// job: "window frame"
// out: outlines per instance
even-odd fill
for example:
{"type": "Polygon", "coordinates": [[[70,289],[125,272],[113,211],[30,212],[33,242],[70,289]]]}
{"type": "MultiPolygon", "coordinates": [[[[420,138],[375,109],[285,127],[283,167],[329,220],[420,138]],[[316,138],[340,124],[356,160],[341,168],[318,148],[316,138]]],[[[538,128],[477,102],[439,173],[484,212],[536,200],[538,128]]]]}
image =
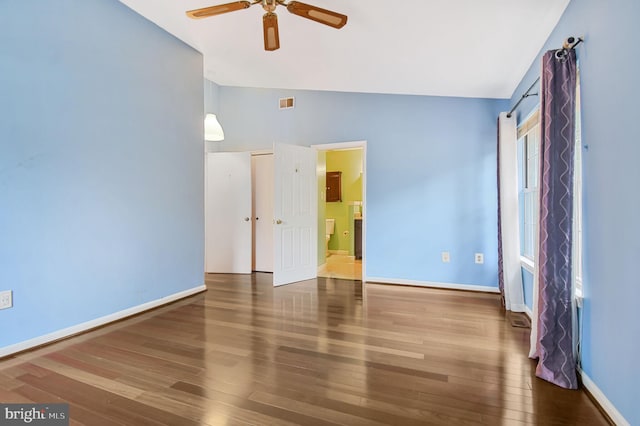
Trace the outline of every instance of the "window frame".
{"type": "Polygon", "coordinates": [[[523,211],[521,216],[523,232],[520,257],[522,266],[533,273],[535,266],[535,255],[539,214],[538,210],[539,188],[539,162],[540,140],[539,107],[517,128],[518,143],[522,145],[522,162],[520,166],[520,177],[522,184],[521,190],[523,211]],[[526,208],[533,203],[531,209],[526,208]]]}
{"type": "Polygon", "coordinates": [[[578,68],[577,73],[576,84],[575,123],[575,145],[574,162],[573,191],[574,195],[573,200],[573,239],[572,244],[573,276],[574,296],[581,301],[583,297],[583,261],[584,257],[583,248],[584,237],[583,226],[583,173],[582,150],[582,130],[581,107],[580,82],[580,72],[578,68]]]}

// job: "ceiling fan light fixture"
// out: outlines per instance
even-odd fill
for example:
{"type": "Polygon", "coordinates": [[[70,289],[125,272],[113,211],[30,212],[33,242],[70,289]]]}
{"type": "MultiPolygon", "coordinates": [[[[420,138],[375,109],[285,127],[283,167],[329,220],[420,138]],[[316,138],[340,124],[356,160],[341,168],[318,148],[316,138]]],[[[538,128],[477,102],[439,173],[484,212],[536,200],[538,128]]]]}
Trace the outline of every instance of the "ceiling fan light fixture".
{"type": "Polygon", "coordinates": [[[275,13],[266,13],[263,17],[264,41],[264,47],[266,51],[273,51],[279,49],[280,46],[279,41],[279,36],[277,16],[275,13]]]}
{"type": "Polygon", "coordinates": [[[280,48],[279,37],[278,22],[277,15],[274,13],[278,5],[285,6],[289,12],[304,18],[338,29],[342,28],[347,22],[347,16],[342,14],[297,1],[291,1],[287,3],[286,0],[244,0],[192,10],[186,12],[187,16],[193,19],[198,19],[248,8],[254,5],[260,4],[266,13],[263,17],[263,27],[264,45],[266,51],[274,51],[280,48]]]}
{"type": "Polygon", "coordinates": [[[262,6],[264,10],[268,13],[273,13],[275,10],[278,4],[276,0],[262,0],[262,6]]]}

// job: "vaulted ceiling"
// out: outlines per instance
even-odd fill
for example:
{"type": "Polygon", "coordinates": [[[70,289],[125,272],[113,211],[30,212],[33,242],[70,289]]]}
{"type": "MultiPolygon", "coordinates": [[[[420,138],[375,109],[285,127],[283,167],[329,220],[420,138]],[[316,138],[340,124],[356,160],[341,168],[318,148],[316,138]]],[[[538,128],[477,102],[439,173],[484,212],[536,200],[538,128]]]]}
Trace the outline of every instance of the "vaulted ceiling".
{"type": "Polygon", "coordinates": [[[309,4],[348,15],[348,24],[339,30],[290,14],[283,5],[276,8],[279,22],[280,49],[269,53],[264,50],[262,16],[265,12],[259,4],[247,9],[196,20],[187,17],[184,11],[229,2],[228,0],[119,0],[132,9],[202,53],[204,58],[204,77],[221,85],[266,88],[301,89],[380,93],[495,98],[509,98],[560,18],[570,0],[305,0],[309,4]]]}

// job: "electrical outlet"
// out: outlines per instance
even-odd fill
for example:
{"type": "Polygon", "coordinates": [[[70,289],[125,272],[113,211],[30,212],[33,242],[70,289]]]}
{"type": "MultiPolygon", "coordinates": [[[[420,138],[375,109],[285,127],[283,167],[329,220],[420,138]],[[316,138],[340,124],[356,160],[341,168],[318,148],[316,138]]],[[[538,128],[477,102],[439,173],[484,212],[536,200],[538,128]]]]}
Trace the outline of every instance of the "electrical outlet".
{"type": "Polygon", "coordinates": [[[450,253],[446,251],[445,251],[441,253],[441,259],[443,263],[449,263],[450,261],[450,253]]]}
{"type": "Polygon", "coordinates": [[[4,309],[11,308],[12,306],[12,291],[10,290],[6,290],[8,291],[4,291],[0,292],[0,309],[4,309]]]}
{"type": "Polygon", "coordinates": [[[478,264],[483,264],[484,262],[484,257],[483,253],[475,253],[475,263],[478,264]]]}

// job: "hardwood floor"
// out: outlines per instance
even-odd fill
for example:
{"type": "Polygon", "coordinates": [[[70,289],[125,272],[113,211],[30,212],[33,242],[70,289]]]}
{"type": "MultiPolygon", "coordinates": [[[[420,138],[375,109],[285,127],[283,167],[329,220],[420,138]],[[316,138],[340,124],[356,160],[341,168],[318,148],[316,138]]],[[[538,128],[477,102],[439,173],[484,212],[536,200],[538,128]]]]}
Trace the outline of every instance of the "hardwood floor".
{"type": "Polygon", "coordinates": [[[244,425],[248,424],[353,425],[483,424],[600,425],[608,423],[583,391],[566,391],[533,377],[534,363],[526,357],[529,329],[512,327],[501,310],[497,295],[369,284],[363,289],[361,282],[322,278],[273,289],[270,274],[207,276],[207,292],[102,329],[0,362],[0,402],[68,402],[73,425],[244,425]]]}

